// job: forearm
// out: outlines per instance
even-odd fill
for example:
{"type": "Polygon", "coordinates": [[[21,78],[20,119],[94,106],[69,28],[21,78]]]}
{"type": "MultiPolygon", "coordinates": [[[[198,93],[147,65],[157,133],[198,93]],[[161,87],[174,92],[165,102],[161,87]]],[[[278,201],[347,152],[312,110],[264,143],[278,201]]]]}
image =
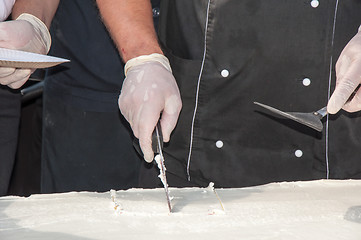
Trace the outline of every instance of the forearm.
{"type": "Polygon", "coordinates": [[[150,0],[96,0],[103,20],[108,29],[112,38],[115,43],[124,62],[126,62],[131,59],[138,56],[151,54],[152,53],[162,53],[157,38],[154,28],[150,0]]]}
{"type": "Polygon", "coordinates": [[[59,2],[59,0],[16,0],[15,4],[12,11],[12,18],[15,19],[20,15],[23,13],[27,13],[31,14],[35,16],[44,22],[47,27],[49,28],[58,6],[59,2]]]}

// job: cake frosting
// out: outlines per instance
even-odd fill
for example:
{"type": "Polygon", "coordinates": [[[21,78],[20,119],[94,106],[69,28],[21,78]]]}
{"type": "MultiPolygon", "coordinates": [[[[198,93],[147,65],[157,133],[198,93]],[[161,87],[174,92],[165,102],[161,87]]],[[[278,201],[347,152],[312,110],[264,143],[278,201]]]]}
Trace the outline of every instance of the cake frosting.
{"type": "Polygon", "coordinates": [[[75,192],[56,194],[45,194],[33,195],[27,198],[10,196],[0,198],[0,240],[17,239],[68,239],[72,240],[89,239],[165,239],[169,240],[188,239],[206,239],[210,240],[231,239],[266,240],[281,239],[334,239],[361,240],[361,180],[316,180],[318,181],[273,183],[265,185],[243,188],[215,189],[211,186],[207,188],[169,188],[172,199],[172,214],[168,210],[164,189],[132,189],[125,191],[117,191],[113,190],[104,193],[86,192],[75,192]]]}

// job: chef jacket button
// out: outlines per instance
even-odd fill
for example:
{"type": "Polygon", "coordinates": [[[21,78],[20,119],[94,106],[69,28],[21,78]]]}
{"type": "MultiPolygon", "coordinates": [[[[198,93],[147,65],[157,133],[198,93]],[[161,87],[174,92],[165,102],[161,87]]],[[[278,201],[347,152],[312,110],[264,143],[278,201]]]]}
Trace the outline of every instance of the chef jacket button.
{"type": "Polygon", "coordinates": [[[223,146],[223,141],[219,140],[216,142],[216,147],[218,148],[222,148],[223,146]]]}
{"type": "Polygon", "coordinates": [[[159,17],[160,13],[160,8],[156,7],[155,6],[152,10],[153,16],[154,18],[159,17]]]}
{"type": "Polygon", "coordinates": [[[221,72],[221,76],[225,78],[229,76],[229,71],[227,69],[223,69],[221,72]]]}
{"type": "Polygon", "coordinates": [[[302,150],[296,150],[295,152],[295,156],[299,158],[302,157],[303,154],[302,150]]]}
{"type": "Polygon", "coordinates": [[[319,5],[319,1],[317,0],[312,0],[311,3],[310,3],[313,8],[317,8],[319,5]]]}
{"type": "Polygon", "coordinates": [[[304,86],[309,86],[311,84],[311,80],[308,78],[304,78],[302,82],[304,86]]]}

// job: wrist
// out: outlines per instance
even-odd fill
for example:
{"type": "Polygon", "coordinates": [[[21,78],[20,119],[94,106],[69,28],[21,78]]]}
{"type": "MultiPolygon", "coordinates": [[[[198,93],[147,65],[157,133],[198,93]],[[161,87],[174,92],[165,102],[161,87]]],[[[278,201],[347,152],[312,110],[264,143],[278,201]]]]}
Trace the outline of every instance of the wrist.
{"type": "Polygon", "coordinates": [[[145,39],[140,42],[137,42],[133,41],[132,44],[128,44],[130,43],[128,42],[123,43],[123,47],[119,46],[118,45],[119,52],[124,63],[128,62],[130,60],[140,56],[145,56],[157,53],[158,54],[164,55],[162,50],[161,50],[159,46],[149,43],[145,43],[149,40],[145,39]]]}
{"type": "Polygon", "coordinates": [[[133,58],[127,61],[125,65],[124,70],[125,75],[126,77],[127,73],[132,67],[137,66],[143,64],[147,62],[157,62],[161,64],[170,72],[172,72],[172,71],[168,58],[161,54],[157,53],[153,53],[149,55],[144,55],[133,58]]]}
{"type": "Polygon", "coordinates": [[[33,15],[27,13],[23,13],[15,20],[23,20],[29,22],[34,28],[40,37],[43,44],[46,50],[46,52],[47,54],[50,49],[51,43],[51,37],[47,27],[46,26],[41,20],[33,15]]]}

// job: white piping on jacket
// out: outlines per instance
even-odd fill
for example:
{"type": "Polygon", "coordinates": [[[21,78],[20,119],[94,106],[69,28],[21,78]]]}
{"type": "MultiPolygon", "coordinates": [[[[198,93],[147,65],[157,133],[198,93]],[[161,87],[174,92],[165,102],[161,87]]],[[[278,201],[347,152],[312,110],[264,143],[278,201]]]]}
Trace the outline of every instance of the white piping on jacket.
{"type": "MultiPolygon", "coordinates": [[[[331,93],[332,70],[333,58],[333,51],[335,32],[336,22],[338,6],[339,0],[336,1],[333,22],[332,36],[331,41],[331,53],[329,66],[329,70],[328,89],[328,100],[330,99],[331,93]]],[[[326,146],[325,151],[326,171],[326,179],[329,179],[330,172],[329,165],[329,155],[328,157],[329,151],[329,115],[327,115],[326,126],[326,131],[325,136],[326,140],[325,144],[326,146]]]]}
{"type": "Polygon", "coordinates": [[[190,138],[189,151],[187,163],[187,173],[188,181],[192,180],[191,179],[190,172],[190,164],[192,152],[193,143],[194,125],[197,110],[198,106],[199,90],[205,62],[207,45],[207,37],[208,27],[209,13],[211,0],[208,0],[206,18],[205,28],[204,35],[204,49],[201,67],[198,79],[196,93],[195,105],[193,115],[191,127],[191,133],[190,138]]]}

